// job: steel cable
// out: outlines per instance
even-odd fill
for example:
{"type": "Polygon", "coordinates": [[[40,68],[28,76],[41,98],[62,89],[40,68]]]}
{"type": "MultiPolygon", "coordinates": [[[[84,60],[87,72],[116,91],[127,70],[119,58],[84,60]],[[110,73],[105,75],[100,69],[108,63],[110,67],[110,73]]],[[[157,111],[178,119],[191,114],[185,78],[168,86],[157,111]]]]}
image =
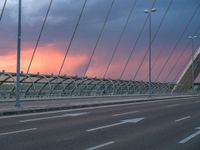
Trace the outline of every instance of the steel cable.
{"type": "Polygon", "coordinates": [[[33,60],[36,52],[41,38],[45,25],[50,11],[52,4],[53,0],[50,0],[50,3],[48,7],[47,12],[45,16],[45,18],[42,25],[41,29],[39,33],[38,39],[37,39],[35,47],[33,51],[29,65],[27,71],[27,75],[29,73],[33,60]]]}
{"type": "Polygon", "coordinates": [[[0,16],[0,23],[1,21],[2,20],[5,9],[7,2],[7,0],[5,0],[3,6],[0,16]]]}
{"type": "MultiPolygon", "coordinates": [[[[168,73],[165,79],[165,81],[167,81],[169,77],[176,67],[179,61],[182,57],[189,46],[190,42],[188,42],[186,47],[184,49],[182,53],[177,57],[175,61],[175,66],[174,64],[168,73]]],[[[200,25],[194,33],[195,36],[197,34],[199,29],[200,29],[200,25]]]]}
{"type": "Polygon", "coordinates": [[[61,73],[63,68],[67,57],[70,49],[73,41],[76,33],[79,26],[80,22],[81,19],[87,3],[87,0],[85,0],[82,8],[79,16],[76,24],[71,38],[69,44],[68,44],[66,52],[63,60],[60,68],[58,74],[59,76],[61,73]]]}
{"type": "Polygon", "coordinates": [[[103,78],[105,78],[107,74],[109,69],[110,69],[112,63],[115,55],[120,44],[123,36],[126,30],[129,23],[129,22],[134,10],[135,10],[135,7],[138,0],[135,0],[133,4],[126,20],[123,28],[121,32],[118,40],[114,48],[114,50],[109,61],[109,62],[103,75],[103,78]]]}
{"type": "MultiPolygon", "coordinates": [[[[129,63],[135,51],[137,45],[140,39],[145,27],[148,20],[148,16],[147,16],[141,30],[140,31],[140,32],[136,40],[136,42],[135,42],[130,54],[126,62],[125,63],[125,64],[120,75],[119,79],[121,80],[124,75],[124,74],[129,63]]],[[[151,8],[153,8],[156,2],[156,0],[154,0],[154,1],[151,8]]]]}
{"type": "Polygon", "coordinates": [[[175,51],[178,45],[182,39],[184,35],[192,21],[194,17],[198,11],[200,6],[200,3],[196,8],[194,12],[186,25],[182,33],[181,34],[181,35],[175,44],[175,45],[171,51],[170,52],[169,57],[168,55],[167,59],[164,64],[160,71],[156,77],[155,81],[157,82],[160,77],[160,76],[163,72],[163,71],[171,58],[175,51]]]}
{"type": "MultiPolygon", "coordinates": [[[[154,35],[154,36],[151,43],[155,43],[154,42],[159,32],[164,21],[165,20],[171,6],[173,2],[173,0],[171,0],[164,14],[158,27],[155,34],[154,35]]],[[[143,57],[141,62],[133,78],[133,80],[135,80],[144,62],[144,61],[148,54],[148,48],[144,56],[145,57],[143,57]]],[[[148,74],[147,77],[144,79],[148,78],[148,74]]]]}
{"type": "Polygon", "coordinates": [[[84,75],[85,77],[87,73],[91,64],[93,56],[94,56],[96,50],[101,39],[105,28],[109,17],[114,4],[115,0],[112,0],[112,2],[110,6],[107,14],[105,19],[103,23],[103,25],[101,29],[98,37],[93,50],[92,49],[92,53],[89,60],[84,73],[84,75]]]}

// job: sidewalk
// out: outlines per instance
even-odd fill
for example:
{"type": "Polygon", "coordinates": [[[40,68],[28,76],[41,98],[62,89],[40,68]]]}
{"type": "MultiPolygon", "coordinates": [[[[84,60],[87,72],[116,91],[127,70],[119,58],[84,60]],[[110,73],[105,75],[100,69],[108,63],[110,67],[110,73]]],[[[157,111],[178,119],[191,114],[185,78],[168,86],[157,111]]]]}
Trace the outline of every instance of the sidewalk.
{"type": "Polygon", "coordinates": [[[183,96],[164,96],[160,97],[148,98],[143,96],[137,97],[139,96],[134,97],[128,96],[122,96],[116,97],[118,96],[102,97],[96,97],[72,98],[68,98],[60,100],[25,100],[21,102],[21,107],[19,108],[15,107],[15,102],[9,101],[11,102],[1,102],[0,105],[0,116],[6,115],[19,114],[25,113],[40,112],[57,110],[70,109],[88,107],[100,106],[107,105],[119,104],[130,103],[148,101],[162,100],[175,98],[190,97],[192,96],[190,95],[185,95],[183,96]]]}

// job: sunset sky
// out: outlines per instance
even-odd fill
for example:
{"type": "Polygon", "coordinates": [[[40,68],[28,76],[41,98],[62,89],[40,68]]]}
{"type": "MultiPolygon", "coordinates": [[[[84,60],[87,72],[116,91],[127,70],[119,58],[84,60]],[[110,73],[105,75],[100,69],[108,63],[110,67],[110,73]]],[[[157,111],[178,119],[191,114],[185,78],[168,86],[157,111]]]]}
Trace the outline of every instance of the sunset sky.
{"type": "MultiPolygon", "coordinates": [[[[200,0],[173,0],[172,4],[152,46],[153,63],[156,60],[153,70],[153,80],[155,79],[167,58],[177,43],[174,53],[168,64],[161,75],[160,81],[165,81],[168,73],[186,47],[186,50],[168,79],[169,81],[173,81],[176,75],[184,66],[189,59],[191,52],[191,41],[187,40],[188,35],[193,34],[199,35],[199,37],[195,42],[196,49],[200,44],[200,0]],[[159,59],[155,58],[161,53],[159,59]],[[184,32],[183,36],[180,35],[184,32]]],[[[30,73],[39,73],[52,74],[50,73],[58,74],[65,53],[83,4],[84,0],[54,0],[37,50],[33,62],[30,73]]],[[[71,47],[61,74],[74,75],[83,76],[84,72],[98,36],[104,20],[110,6],[112,0],[88,0],[73,42],[71,47]]],[[[108,64],[115,46],[132,6],[135,0],[115,0],[113,8],[110,15],[101,39],[98,45],[89,69],[86,76],[93,76],[102,77],[108,64]]],[[[28,65],[40,31],[50,0],[22,0],[22,45],[21,68],[23,72],[27,71],[28,65]]],[[[107,77],[114,78],[119,78],[124,65],[130,53],[146,19],[146,15],[143,10],[151,7],[154,0],[136,0],[136,5],[128,25],[108,73],[107,77]]],[[[15,72],[16,68],[16,47],[17,25],[17,16],[18,0],[8,0],[3,17],[0,23],[0,70],[5,70],[11,72],[15,72]]],[[[140,63],[148,47],[148,23],[145,27],[139,40],[132,58],[124,74],[123,79],[133,79],[140,63]]],[[[172,0],[157,0],[154,7],[158,10],[152,15],[152,36],[154,35],[165,13],[168,6],[172,0]]],[[[148,59],[146,58],[144,63],[136,76],[135,80],[145,80],[148,73],[148,59]]],[[[4,0],[0,0],[0,10],[2,9],[4,0]]]]}

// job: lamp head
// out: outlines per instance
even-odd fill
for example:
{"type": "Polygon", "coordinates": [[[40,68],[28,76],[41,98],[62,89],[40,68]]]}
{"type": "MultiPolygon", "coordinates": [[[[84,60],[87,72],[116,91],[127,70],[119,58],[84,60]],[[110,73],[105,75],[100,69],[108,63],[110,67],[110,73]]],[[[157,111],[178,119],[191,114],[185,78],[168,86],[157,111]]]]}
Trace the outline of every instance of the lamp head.
{"type": "Polygon", "coordinates": [[[199,36],[194,35],[196,36],[188,36],[189,39],[195,39],[199,36]]]}
{"type": "Polygon", "coordinates": [[[149,11],[150,10],[146,9],[145,8],[144,13],[149,13],[149,11]]]}
{"type": "Polygon", "coordinates": [[[194,38],[192,36],[188,36],[189,40],[190,39],[194,38]]]}
{"type": "Polygon", "coordinates": [[[152,8],[151,11],[152,12],[156,12],[156,8],[152,8]]]}

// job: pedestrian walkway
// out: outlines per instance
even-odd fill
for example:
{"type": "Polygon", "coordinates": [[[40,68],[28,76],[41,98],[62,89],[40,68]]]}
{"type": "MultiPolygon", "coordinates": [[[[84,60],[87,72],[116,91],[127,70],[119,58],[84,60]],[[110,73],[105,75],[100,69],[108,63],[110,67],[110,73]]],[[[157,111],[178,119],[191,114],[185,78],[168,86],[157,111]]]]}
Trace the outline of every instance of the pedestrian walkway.
{"type": "Polygon", "coordinates": [[[31,99],[23,100],[21,103],[21,107],[19,108],[15,107],[15,102],[13,101],[5,101],[0,102],[0,115],[8,115],[21,113],[25,113],[38,112],[55,110],[66,109],[78,108],[105,105],[120,104],[125,103],[129,103],[145,101],[151,100],[166,99],[177,97],[185,97],[190,95],[183,95],[181,96],[160,96],[149,98],[146,96],[117,96],[97,97],[89,97],[65,98],[57,99],[53,98],[36,100],[31,99]]]}

